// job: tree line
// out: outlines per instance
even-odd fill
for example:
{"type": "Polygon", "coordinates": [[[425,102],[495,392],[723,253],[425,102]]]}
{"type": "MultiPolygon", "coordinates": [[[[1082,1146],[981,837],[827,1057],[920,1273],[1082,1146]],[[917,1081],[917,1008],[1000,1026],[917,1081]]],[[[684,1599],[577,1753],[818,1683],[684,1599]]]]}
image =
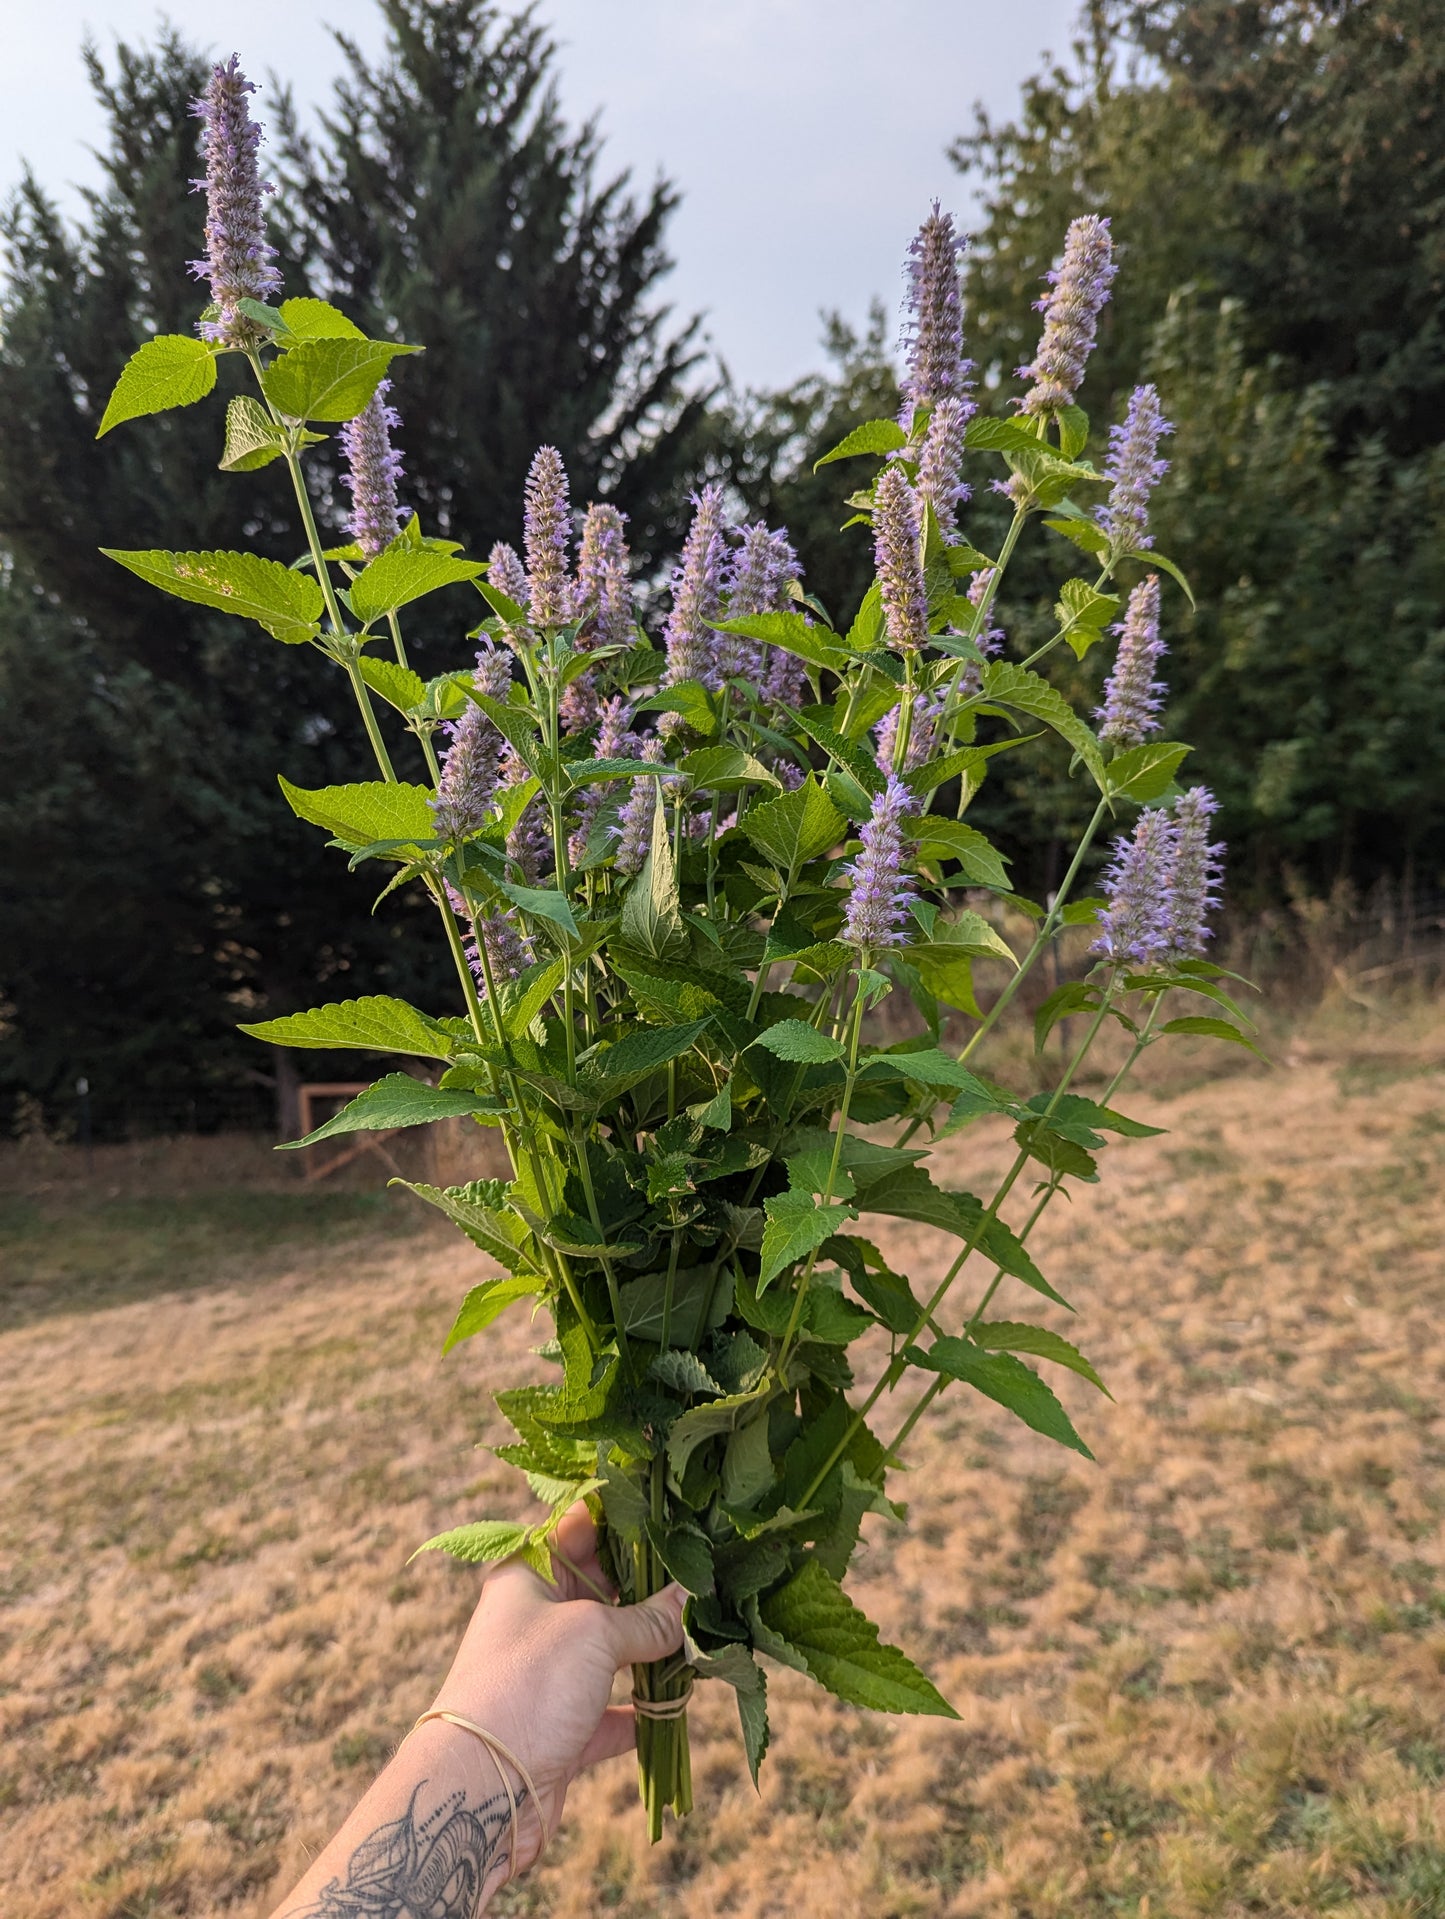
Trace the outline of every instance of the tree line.
{"type": "MultiPolygon", "coordinates": [[[[1004,411],[1011,372],[1029,356],[1039,287],[1071,216],[1108,212],[1123,268],[1082,400],[1095,419],[1117,419],[1141,361],[1176,428],[1154,515],[1160,545],[1190,576],[1199,611],[1170,592],[1170,730],[1199,742],[1192,765],[1222,796],[1235,910],[1258,909],[1288,885],[1368,884],[1387,873],[1438,888],[1445,807],[1445,108],[1434,0],[1173,0],[1146,6],[1091,0],[1070,58],[1035,75],[1008,123],[977,119],[951,156],[984,205],[967,265],[968,333],[984,409],[1004,411]]],[[[95,444],[94,430],[119,364],[152,332],[190,329],[184,264],[201,250],[194,99],[209,69],[201,52],[168,30],[150,45],[84,54],[107,124],[102,181],[70,222],[28,176],[5,208],[0,375],[0,1104],[28,1096],[60,1122],[83,1073],[100,1128],[266,1113],[265,1063],[233,1024],[317,997],[383,989],[426,1001],[430,943],[414,937],[404,898],[369,918],[359,881],[316,848],[276,799],[275,769],[307,787],[359,776],[327,676],[227,620],[131,591],[97,547],[256,548],[289,561],[300,542],[272,476],[220,474],[208,424],[180,411],[95,444]]],[[[625,511],[644,590],[666,576],[695,486],[721,479],[743,514],[790,527],[814,593],[845,618],[861,593],[869,556],[836,559],[821,536],[845,518],[846,469],[811,464],[858,421],[897,409],[890,315],[880,308],[862,333],[828,322],[821,370],[781,393],[723,388],[689,320],[666,306],[669,184],[640,197],[607,167],[598,129],[567,126],[554,93],[555,49],[542,24],[480,0],[382,0],[388,44],[375,64],[347,45],[346,75],[315,132],[304,132],[286,92],[261,100],[286,292],[334,298],[369,331],[425,342],[398,378],[408,499],[428,527],[479,552],[518,533],[522,480],[537,443],[559,446],[582,500],[607,498],[625,511]]],[[[1074,791],[1023,750],[973,803],[1025,878],[1044,887],[1078,824],[1074,791]]],[[[423,673],[465,659],[464,612],[446,599],[415,641],[423,673]]],[[[1061,575],[1056,551],[1024,554],[1041,629],[1061,575]]],[[[970,540],[989,551],[1008,509],[984,490],[967,509],[970,540]]],[[[338,525],[345,499],[325,476],[317,512],[338,525]]],[[[1097,649],[1076,671],[1086,686],[1105,669],[1097,649]]],[[[1032,615],[1007,639],[1028,650],[1032,615]]]]}

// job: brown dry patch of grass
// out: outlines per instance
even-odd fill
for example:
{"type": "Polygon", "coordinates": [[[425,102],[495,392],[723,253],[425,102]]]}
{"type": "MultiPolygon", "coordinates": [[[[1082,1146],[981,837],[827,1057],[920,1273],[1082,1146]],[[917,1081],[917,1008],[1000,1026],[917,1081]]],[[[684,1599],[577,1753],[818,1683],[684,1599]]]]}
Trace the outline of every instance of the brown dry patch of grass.
{"type": "MultiPolygon", "coordinates": [[[[1400,1919],[1445,1913],[1445,1335],[1439,1330],[1445,1031],[1335,1018],[1279,1046],[1280,1068],[1208,1080],[1187,1061],[1125,1105],[1171,1133],[1112,1152],[1104,1183],[1054,1207],[1035,1237],[1041,1266],[1080,1309],[1076,1335],[1112,1386],[1112,1406],[1070,1375],[1059,1389],[1100,1463],[1061,1454],[976,1398],[945,1396],[910,1446],[908,1529],[873,1521],[850,1583],[858,1600],[927,1666],[961,1711],[958,1724],[862,1716],[785,1673],[773,1673],[774,1741],[759,1801],[746,1781],[728,1697],[703,1687],[693,1717],[698,1814],[649,1851],[625,1764],[582,1782],[554,1857],[502,1906],[535,1916],[1069,1919],[1268,1915],[1400,1919]]],[[[259,1184],[241,1199],[12,1196],[0,1222],[10,1312],[0,1336],[5,1498],[0,1515],[0,1882],[7,1919],[149,1919],[264,1913],[428,1699],[471,1607],[475,1575],[442,1562],[405,1563],[416,1541],[462,1517],[523,1510],[513,1479],[475,1443],[499,1435],[486,1393],[535,1367],[524,1314],[442,1362],[439,1339],[477,1262],[468,1248],[355,1195],[289,1197],[259,1184]]],[[[943,1171],[981,1190],[1005,1162],[1005,1143],[979,1132],[949,1143],[943,1171]]],[[[933,1236],[900,1228],[889,1248],[920,1280],[940,1268],[933,1236]]]]}

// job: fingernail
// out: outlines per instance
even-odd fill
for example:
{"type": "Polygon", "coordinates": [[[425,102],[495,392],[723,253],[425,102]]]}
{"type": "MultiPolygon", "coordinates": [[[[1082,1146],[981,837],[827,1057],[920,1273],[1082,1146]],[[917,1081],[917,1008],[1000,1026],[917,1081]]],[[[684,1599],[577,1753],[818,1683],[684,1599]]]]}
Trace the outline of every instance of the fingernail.
{"type": "Polygon", "coordinates": [[[689,1598],[688,1590],[678,1582],[673,1582],[664,1589],[663,1596],[677,1605],[680,1611],[689,1598]]]}

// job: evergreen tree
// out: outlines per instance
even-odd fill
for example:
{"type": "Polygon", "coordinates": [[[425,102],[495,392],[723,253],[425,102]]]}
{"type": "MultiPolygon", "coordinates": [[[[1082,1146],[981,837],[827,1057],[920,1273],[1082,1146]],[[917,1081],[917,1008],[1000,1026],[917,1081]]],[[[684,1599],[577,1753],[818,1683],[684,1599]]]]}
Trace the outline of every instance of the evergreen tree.
{"type": "Polygon", "coordinates": [[[599,182],[600,145],[595,123],[573,132],[563,122],[552,78],[555,45],[529,11],[510,16],[484,0],[380,0],[388,28],[387,53],[375,67],[342,35],[349,71],[317,141],[303,135],[288,107],[281,115],[284,255],[313,291],[336,302],[370,333],[422,342],[427,354],[407,366],[397,401],[403,412],[408,498],[429,528],[484,554],[495,538],[519,542],[523,481],[536,446],[551,443],[563,454],[577,502],[605,497],[629,516],[628,539],[644,570],[676,545],[699,452],[705,397],[685,385],[700,363],[692,326],[669,333],[667,309],[656,304],[657,284],[670,265],[662,240],[677,194],[659,182],[640,207],[628,193],[626,175],[599,182]]]}

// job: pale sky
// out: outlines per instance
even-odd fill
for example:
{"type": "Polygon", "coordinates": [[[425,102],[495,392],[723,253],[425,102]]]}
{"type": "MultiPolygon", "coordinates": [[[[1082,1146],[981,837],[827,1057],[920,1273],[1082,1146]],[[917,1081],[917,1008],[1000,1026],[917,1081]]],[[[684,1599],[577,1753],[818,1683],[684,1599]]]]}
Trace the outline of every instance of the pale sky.
{"type": "MultiPolygon", "coordinates": [[[[746,385],[782,385],[819,365],[819,312],[832,307],[860,325],[874,296],[897,312],[904,246],[935,195],[968,222],[970,194],[944,155],[950,139],[971,127],[975,99],[997,117],[1011,114],[1042,53],[1067,54],[1078,9],[1074,0],[846,0],[540,0],[538,11],[561,43],[558,70],[563,107],[573,121],[600,113],[606,171],[629,167],[640,190],[664,172],[683,193],[669,233],[676,266],[665,295],[681,313],[702,310],[713,346],[746,385]]],[[[48,189],[73,209],[76,185],[95,182],[100,121],[78,54],[87,30],[107,54],[116,40],[149,38],[162,14],[150,0],[5,0],[4,58],[0,65],[0,186],[9,188],[27,160],[48,189]]],[[[325,103],[340,59],[326,25],[339,25],[372,54],[382,43],[379,11],[365,0],[175,0],[164,11],[186,37],[223,57],[236,50],[249,76],[263,83],[270,69],[292,82],[303,106],[325,103]]],[[[266,93],[252,104],[264,123],[266,93]]]]}

